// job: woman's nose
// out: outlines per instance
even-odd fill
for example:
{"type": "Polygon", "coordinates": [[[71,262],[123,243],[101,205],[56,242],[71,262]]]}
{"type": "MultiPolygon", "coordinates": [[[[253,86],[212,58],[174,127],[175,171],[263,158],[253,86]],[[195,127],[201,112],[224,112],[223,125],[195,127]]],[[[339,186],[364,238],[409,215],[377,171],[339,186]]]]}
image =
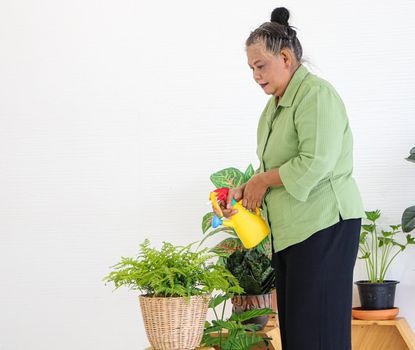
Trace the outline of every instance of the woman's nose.
{"type": "Polygon", "coordinates": [[[253,77],[256,82],[260,81],[261,76],[260,75],[258,72],[254,71],[253,72],[253,77]]]}

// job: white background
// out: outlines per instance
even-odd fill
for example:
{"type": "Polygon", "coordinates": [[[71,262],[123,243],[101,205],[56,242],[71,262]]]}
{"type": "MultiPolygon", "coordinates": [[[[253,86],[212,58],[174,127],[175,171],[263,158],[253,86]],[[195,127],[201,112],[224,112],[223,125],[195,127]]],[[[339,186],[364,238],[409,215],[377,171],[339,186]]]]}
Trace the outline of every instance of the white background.
{"type": "MultiPolygon", "coordinates": [[[[146,236],[158,247],[164,239],[180,245],[201,239],[200,220],[209,209],[210,174],[229,166],[245,169],[250,162],[256,167],[256,129],[258,118],[268,98],[254,82],[246,61],[244,42],[251,30],[268,20],[273,7],[284,5],[292,11],[291,24],[297,27],[309,69],[333,83],[345,101],[354,137],[354,175],[362,193],[366,210],[382,209],[382,225],[399,224],[403,209],[415,203],[415,165],[404,160],[415,143],[415,73],[414,68],[415,2],[411,0],[384,1],[267,1],[180,1],[37,0],[2,0],[0,7],[0,350],[144,349],[148,345],[135,292],[121,289],[115,292],[100,280],[122,256],[134,256],[146,236]]],[[[415,327],[415,247],[399,257],[388,277],[400,280],[395,301],[403,316],[415,327]]],[[[364,277],[363,265],[357,262],[355,281],[364,277]]],[[[360,305],[356,292],[353,305],[360,305]]]]}

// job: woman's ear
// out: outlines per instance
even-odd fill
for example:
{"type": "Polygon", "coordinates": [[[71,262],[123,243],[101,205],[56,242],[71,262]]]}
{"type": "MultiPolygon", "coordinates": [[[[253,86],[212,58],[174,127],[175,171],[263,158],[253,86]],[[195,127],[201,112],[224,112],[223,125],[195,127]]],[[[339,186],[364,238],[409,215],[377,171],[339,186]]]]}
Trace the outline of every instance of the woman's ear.
{"type": "Polygon", "coordinates": [[[287,66],[291,66],[294,62],[294,56],[291,50],[287,49],[282,49],[280,52],[281,58],[282,58],[285,65],[287,66]]]}

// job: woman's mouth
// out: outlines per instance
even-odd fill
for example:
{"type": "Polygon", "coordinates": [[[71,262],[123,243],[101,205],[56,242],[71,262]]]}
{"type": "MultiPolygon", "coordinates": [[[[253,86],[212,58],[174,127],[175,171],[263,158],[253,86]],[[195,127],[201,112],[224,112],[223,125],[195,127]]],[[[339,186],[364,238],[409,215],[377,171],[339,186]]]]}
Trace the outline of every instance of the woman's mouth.
{"type": "Polygon", "coordinates": [[[263,83],[265,84],[261,84],[259,85],[263,88],[267,85],[269,84],[267,83],[263,83]]]}

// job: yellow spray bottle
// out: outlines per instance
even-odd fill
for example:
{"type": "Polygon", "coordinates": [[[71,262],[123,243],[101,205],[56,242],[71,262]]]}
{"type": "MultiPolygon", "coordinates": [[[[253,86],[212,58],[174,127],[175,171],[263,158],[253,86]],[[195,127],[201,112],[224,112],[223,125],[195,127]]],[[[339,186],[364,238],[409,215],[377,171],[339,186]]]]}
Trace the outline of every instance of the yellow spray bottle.
{"type": "Polygon", "coordinates": [[[256,246],[269,235],[269,227],[260,215],[260,209],[256,207],[256,212],[255,214],[243,207],[241,201],[237,202],[232,200],[232,210],[238,210],[238,212],[227,219],[228,220],[223,219],[223,213],[218,203],[218,200],[226,200],[229,189],[227,188],[220,188],[210,193],[209,197],[215,210],[221,215],[215,215],[212,220],[212,227],[215,228],[221,225],[231,227],[234,229],[245,248],[250,249],[256,246]]]}

